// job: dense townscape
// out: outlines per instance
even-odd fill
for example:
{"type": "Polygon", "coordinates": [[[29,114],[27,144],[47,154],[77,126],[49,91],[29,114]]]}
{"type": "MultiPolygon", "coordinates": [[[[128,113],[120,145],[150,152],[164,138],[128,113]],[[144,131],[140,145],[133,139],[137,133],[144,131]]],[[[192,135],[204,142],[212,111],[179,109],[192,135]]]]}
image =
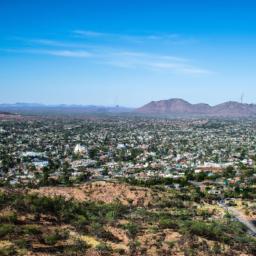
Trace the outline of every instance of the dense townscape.
{"type": "Polygon", "coordinates": [[[255,134],[256,122],[248,120],[244,121],[193,120],[173,120],[130,118],[111,118],[105,119],[98,118],[85,120],[38,120],[19,122],[1,122],[1,183],[13,185],[25,184],[34,185],[53,182],[60,184],[68,182],[76,183],[84,179],[104,179],[127,178],[145,181],[154,178],[166,178],[175,182],[194,180],[201,181],[213,181],[217,184],[222,185],[222,189],[215,189],[220,192],[225,188],[229,190],[233,185],[238,193],[242,193],[244,186],[248,189],[248,195],[252,196],[249,190],[253,185],[255,176],[254,167],[256,157],[255,134]]]}
{"type": "Polygon", "coordinates": [[[0,220],[1,255],[44,255],[42,253],[68,255],[234,255],[255,255],[256,251],[255,227],[256,215],[256,120],[175,119],[125,116],[92,116],[84,119],[66,118],[36,118],[16,120],[4,120],[0,122],[0,220]]]}

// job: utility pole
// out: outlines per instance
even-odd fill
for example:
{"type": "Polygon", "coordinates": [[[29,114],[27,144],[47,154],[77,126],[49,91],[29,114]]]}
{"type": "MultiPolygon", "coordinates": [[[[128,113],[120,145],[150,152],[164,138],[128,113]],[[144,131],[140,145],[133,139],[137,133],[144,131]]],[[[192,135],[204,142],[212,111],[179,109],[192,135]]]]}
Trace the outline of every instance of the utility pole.
{"type": "Polygon", "coordinates": [[[244,97],[244,93],[242,93],[241,96],[240,100],[241,98],[241,104],[243,104],[244,97]]]}

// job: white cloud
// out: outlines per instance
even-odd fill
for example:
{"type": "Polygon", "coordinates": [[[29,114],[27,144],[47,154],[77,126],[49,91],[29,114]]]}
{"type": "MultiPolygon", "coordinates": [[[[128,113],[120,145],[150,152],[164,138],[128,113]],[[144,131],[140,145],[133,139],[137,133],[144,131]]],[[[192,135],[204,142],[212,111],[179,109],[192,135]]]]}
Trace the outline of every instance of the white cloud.
{"type": "Polygon", "coordinates": [[[74,30],[73,33],[77,35],[89,37],[94,37],[109,36],[113,34],[111,34],[103,33],[94,31],[86,30],[74,30]]]}
{"type": "Polygon", "coordinates": [[[190,60],[173,56],[153,54],[142,52],[117,51],[112,49],[112,50],[105,51],[105,49],[98,49],[94,52],[74,49],[75,50],[51,49],[9,49],[5,51],[20,53],[36,54],[70,58],[84,58],[90,61],[106,65],[110,65],[121,68],[137,69],[141,69],[153,71],[157,71],[179,73],[189,75],[205,75],[212,74],[215,72],[192,65],[190,60]]]}
{"type": "Polygon", "coordinates": [[[179,36],[181,35],[175,34],[147,34],[141,35],[131,34],[127,34],[121,33],[123,34],[115,33],[104,33],[95,31],[87,30],[76,30],[72,31],[74,35],[81,37],[92,38],[98,38],[116,41],[117,40],[119,40],[131,42],[144,42],[149,40],[152,41],[165,41],[177,43],[179,41],[185,42],[183,41],[186,41],[179,36]]]}
{"type": "MultiPolygon", "coordinates": [[[[33,39],[16,38],[16,40],[20,40],[28,48],[11,50],[11,51],[16,52],[34,54],[41,54],[59,57],[74,58],[84,58],[95,63],[107,65],[110,65],[121,68],[134,68],[155,71],[178,73],[185,75],[205,75],[212,74],[212,71],[194,65],[192,60],[182,57],[165,54],[161,54],[156,50],[151,52],[136,50],[135,49],[139,49],[132,44],[122,43],[117,40],[124,40],[145,41],[145,45],[148,40],[180,40],[180,36],[176,34],[150,35],[145,35],[139,36],[135,35],[119,34],[103,33],[86,30],[76,30],[72,33],[84,37],[100,37],[100,39],[105,38],[113,40],[113,44],[109,43],[104,43],[104,40],[98,40],[97,43],[91,44],[83,43],[84,41],[79,38],[79,40],[73,38],[69,40],[53,40],[45,38],[33,39]]],[[[161,45],[158,41],[154,43],[161,49],[161,45]]]]}
{"type": "Polygon", "coordinates": [[[61,57],[66,57],[83,58],[87,58],[92,56],[92,54],[91,53],[87,51],[77,50],[60,50],[42,49],[31,49],[25,48],[27,49],[4,49],[3,51],[7,52],[20,53],[34,54],[41,55],[47,55],[61,57]]]}
{"type": "Polygon", "coordinates": [[[133,69],[134,68],[139,69],[137,68],[153,71],[171,72],[189,75],[203,75],[212,74],[213,72],[209,70],[205,69],[192,65],[191,61],[187,59],[174,56],[163,55],[153,54],[141,52],[114,52],[104,56],[102,55],[98,60],[104,63],[122,68],[129,68],[133,69]]]}
{"type": "Polygon", "coordinates": [[[46,54],[56,56],[67,57],[84,58],[91,57],[92,55],[92,54],[86,51],[69,50],[42,50],[37,53],[39,53],[46,54]]]}

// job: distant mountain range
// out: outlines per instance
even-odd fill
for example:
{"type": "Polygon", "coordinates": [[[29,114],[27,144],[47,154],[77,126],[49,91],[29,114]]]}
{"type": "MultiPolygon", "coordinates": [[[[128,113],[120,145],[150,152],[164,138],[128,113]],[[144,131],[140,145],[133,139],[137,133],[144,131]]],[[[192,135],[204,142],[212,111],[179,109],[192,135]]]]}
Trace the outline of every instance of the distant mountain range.
{"type": "Polygon", "coordinates": [[[231,101],[220,104],[219,105],[211,106],[208,104],[202,103],[196,104],[192,104],[182,99],[178,99],[174,99],[155,101],[153,101],[135,110],[136,113],[145,114],[152,114],[156,115],[163,114],[167,115],[184,116],[200,116],[223,117],[256,117],[256,104],[245,104],[237,102],[231,101]]]}
{"type": "Polygon", "coordinates": [[[47,105],[35,103],[26,103],[4,104],[0,104],[0,113],[5,111],[5,114],[15,113],[32,115],[43,114],[67,114],[71,115],[95,114],[116,114],[129,113],[129,115],[148,115],[161,116],[163,115],[173,117],[225,117],[229,118],[244,117],[256,117],[256,104],[245,104],[233,101],[227,102],[213,106],[205,103],[192,104],[182,99],[174,98],[174,99],[155,101],[153,101],[141,107],[136,109],[117,106],[110,107],[106,106],[86,105],[67,105],[63,104],[57,105],[47,105]]]}
{"type": "Polygon", "coordinates": [[[12,104],[0,104],[0,111],[10,112],[15,113],[31,114],[50,113],[56,114],[57,113],[63,113],[70,114],[74,113],[78,114],[89,113],[120,113],[129,112],[133,111],[133,109],[120,106],[107,106],[85,105],[68,105],[64,104],[54,105],[49,105],[34,103],[16,103],[12,104]]]}

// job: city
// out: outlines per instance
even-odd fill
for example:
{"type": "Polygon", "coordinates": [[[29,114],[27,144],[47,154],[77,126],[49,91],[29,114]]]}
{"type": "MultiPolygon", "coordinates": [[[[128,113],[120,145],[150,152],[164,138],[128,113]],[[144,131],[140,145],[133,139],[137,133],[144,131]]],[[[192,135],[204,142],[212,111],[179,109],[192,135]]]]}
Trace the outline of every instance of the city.
{"type": "MultiPolygon", "coordinates": [[[[59,196],[72,200],[89,202],[94,201],[103,203],[120,204],[129,211],[123,209],[122,216],[112,216],[116,221],[104,222],[97,233],[93,227],[82,240],[90,247],[112,253],[130,253],[134,250],[147,255],[175,253],[175,255],[187,250],[192,236],[198,246],[193,250],[202,253],[216,253],[221,252],[227,255],[255,254],[255,248],[256,194],[256,165],[255,120],[246,119],[242,123],[238,120],[192,119],[169,119],[142,117],[126,117],[121,115],[110,117],[97,117],[81,119],[43,118],[37,117],[30,120],[2,120],[0,147],[1,156],[0,169],[1,196],[3,203],[10,191],[22,191],[28,196],[34,194],[52,198],[59,196]],[[207,230],[210,225],[220,225],[220,230],[207,230]],[[228,223],[228,230],[221,230],[222,223],[228,223]],[[232,241],[222,239],[224,235],[232,236],[232,241]],[[151,240],[160,235],[162,239],[155,243],[151,240]],[[104,231],[108,233],[105,238],[98,235],[104,231]],[[130,229],[136,229],[136,234],[129,235],[130,229]],[[216,236],[215,232],[221,232],[221,237],[216,236]],[[176,238],[168,241],[170,235],[176,238]],[[122,226],[124,221],[129,227],[122,226]],[[215,241],[212,247],[210,241],[215,241]],[[143,211],[142,216],[138,212],[143,211]]],[[[32,247],[35,252],[45,252],[61,242],[57,240],[44,246],[32,247]]],[[[92,226],[78,216],[77,222],[70,225],[81,232],[77,225],[92,226]]],[[[19,209],[9,211],[4,210],[2,219],[11,218],[19,209]]],[[[68,229],[57,231],[63,233],[71,239],[73,233],[68,229]]],[[[20,221],[17,215],[15,222],[20,221]]]]}

